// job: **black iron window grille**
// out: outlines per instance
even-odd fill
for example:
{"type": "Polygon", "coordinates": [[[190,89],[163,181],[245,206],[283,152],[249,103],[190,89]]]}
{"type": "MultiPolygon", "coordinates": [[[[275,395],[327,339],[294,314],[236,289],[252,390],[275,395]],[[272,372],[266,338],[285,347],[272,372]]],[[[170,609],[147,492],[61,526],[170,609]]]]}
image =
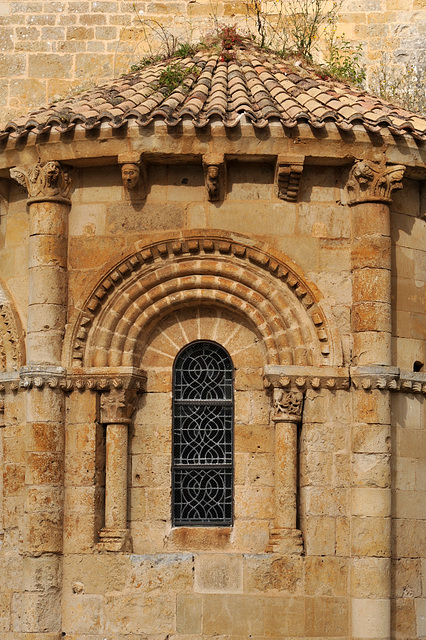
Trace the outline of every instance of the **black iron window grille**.
{"type": "Polygon", "coordinates": [[[233,517],[233,363],[227,351],[217,343],[209,341],[196,341],[185,347],[176,357],[173,373],[173,452],[172,475],[173,479],[172,518],[174,526],[232,526],[233,517]]]}

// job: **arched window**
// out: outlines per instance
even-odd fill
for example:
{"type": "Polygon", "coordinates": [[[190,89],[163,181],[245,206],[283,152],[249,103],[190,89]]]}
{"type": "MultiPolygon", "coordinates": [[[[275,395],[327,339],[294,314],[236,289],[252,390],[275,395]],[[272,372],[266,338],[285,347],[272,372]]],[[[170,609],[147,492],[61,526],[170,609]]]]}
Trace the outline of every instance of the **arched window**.
{"type": "Polygon", "coordinates": [[[175,359],[173,381],[173,463],[172,520],[174,526],[230,526],[233,520],[233,363],[227,351],[217,343],[209,341],[196,341],[183,348],[175,359]]]}

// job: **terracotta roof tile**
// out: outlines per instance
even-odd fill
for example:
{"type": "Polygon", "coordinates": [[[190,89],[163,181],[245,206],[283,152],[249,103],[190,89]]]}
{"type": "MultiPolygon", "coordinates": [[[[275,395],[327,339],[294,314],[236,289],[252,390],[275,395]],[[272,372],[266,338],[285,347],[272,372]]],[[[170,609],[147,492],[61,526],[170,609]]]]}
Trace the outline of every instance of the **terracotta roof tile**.
{"type": "Polygon", "coordinates": [[[24,137],[31,131],[36,134],[47,133],[52,127],[62,131],[71,130],[78,123],[89,129],[98,127],[104,121],[114,128],[126,125],[128,121],[135,120],[142,125],[149,123],[154,116],[161,117],[170,125],[175,125],[186,115],[196,127],[205,126],[213,116],[220,117],[225,125],[231,127],[237,124],[243,112],[248,116],[255,127],[265,127],[269,118],[279,118],[285,127],[294,127],[300,119],[306,121],[314,128],[323,127],[325,119],[333,121],[343,130],[351,129],[353,122],[361,122],[368,131],[378,131],[385,126],[395,135],[409,134],[416,138],[426,140],[426,119],[341,83],[326,81],[304,71],[297,73],[279,57],[262,51],[241,49],[234,52],[235,59],[225,63],[216,53],[205,51],[179,61],[167,60],[159,62],[71,98],[35,110],[26,116],[16,118],[0,130],[0,139],[11,137],[24,137]],[[184,82],[169,94],[165,87],[160,87],[160,75],[171,64],[179,64],[190,71],[195,67],[197,72],[189,73],[184,82]]]}

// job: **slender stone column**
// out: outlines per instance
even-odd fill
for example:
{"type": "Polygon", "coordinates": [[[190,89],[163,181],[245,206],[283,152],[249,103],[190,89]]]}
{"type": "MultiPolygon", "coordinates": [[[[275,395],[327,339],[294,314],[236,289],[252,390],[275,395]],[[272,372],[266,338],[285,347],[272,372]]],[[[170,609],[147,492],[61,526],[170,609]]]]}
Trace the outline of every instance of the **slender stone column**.
{"type": "Polygon", "coordinates": [[[107,393],[103,393],[101,397],[101,423],[106,425],[106,469],[105,492],[105,525],[99,534],[100,539],[99,548],[108,551],[131,551],[130,531],[127,526],[127,471],[128,449],[128,428],[136,405],[137,395],[137,390],[112,389],[107,393]]]}
{"type": "Polygon", "coordinates": [[[61,631],[61,607],[60,580],[63,520],[64,425],[65,411],[64,395],[58,384],[65,373],[61,367],[62,344],[66,321],[67,243],[67,230],[69,207],[70,173],[57,162],[47,162],[28,167],[11,169],[11,176],[27,188],[30,221],[29,256],[29,295],[27,341],[27,366],[21,369],[21,386],[27,388],[26,463],[26,492],[24,546],[24,586],[22,612],[22,631],[37,635],[38,640],[59,638],[61,631]]]}
{"type": "Polygon", "coordinates": [[[271,531],[268,550],[278,553],[300,555],[303,551],[302,533],[297,528],[297,490],[298,456],[297,428],[301,421],[303,398],[303,393],[299,391],[285,391],[275,387],[274,392],[274,412],[273,421],[275,425],[275,510],[274,527],[271,531]]]}
{"type": "Polygon", "coordinates": [[[391,545],[391,507],[390,394],[388,390],[370,389],[365,375],[386,376],[392,374],[391,361],[391,278],[390,197],[392,190],[401,188],[404,167],[361,161],[354,164],[347,183],[352,215],[352,281],[353,301],[351,321],[353,336],[353,366],[351,373],[355,388],[353,392],[352,458],[351,553],[352,637],[367,640],[391,639],[391,594],[390,571],[391,545]]]}

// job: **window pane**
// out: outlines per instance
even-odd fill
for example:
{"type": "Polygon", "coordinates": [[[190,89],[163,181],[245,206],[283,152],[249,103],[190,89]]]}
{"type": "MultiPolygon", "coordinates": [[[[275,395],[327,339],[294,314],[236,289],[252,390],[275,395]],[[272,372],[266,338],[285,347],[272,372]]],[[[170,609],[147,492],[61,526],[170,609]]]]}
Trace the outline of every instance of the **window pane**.
{"type": "Polygon", "coordinates": [[[175,383],[174,392],[176,401],[192,399],[216,400],[225,399],[232,400],[232,364],[226,351],[213,343],[205,342],[197,342],[190,345],[178,355],[175,367],[175,383]]]}
{"type": "Polygon", "coordinates": [[[175,464],[232,464],[232,406],[193,406],[179,405],[175,407],[174,430],[174,458],[175,464]]]}
{"type": "Polygon", "coordinates": [[[233,474],[232,469],[175,469],[174,503],[175,511],[174,525],[193,525],[197,524],[214,525],[221,525],[232,524],[232,490],[233,474]]]}

